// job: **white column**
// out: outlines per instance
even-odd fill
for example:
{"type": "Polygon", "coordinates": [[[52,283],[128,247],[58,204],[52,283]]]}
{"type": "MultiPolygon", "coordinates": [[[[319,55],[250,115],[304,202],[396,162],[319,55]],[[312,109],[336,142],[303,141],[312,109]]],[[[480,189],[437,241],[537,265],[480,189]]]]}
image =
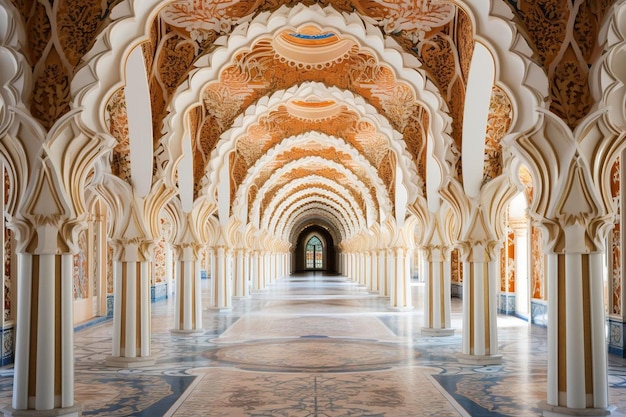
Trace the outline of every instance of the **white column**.
{"type": "Polygon", "coordinates": [[[382,248],[378,253],[378,282],[379,292],[380,296],[384,296],[385,297],[389,296],[387,281],[387,276],[388,270],[386,264],[386,251],[382,248]]]}
{"type": "Polygon", "coordinates": [[[168,243],[165,246],[165,280],[167,284],[167,297],[169,298],[175,293],[174,288],[175,283],[174,282],[174,276],[173,272],[175,268],[173,258],[172,249],[168,243]]]}
{"type": "Polygon", "coordinates": [[[374,293],[379,291],[379,280],[378,273],[379,275],[378,266],[378,255],[375,250],[370,252],[370,257],[371,285],[371,289],[374,293]]]}
{"type": "Polygon", "coordinates": [[[396,248],[393,251],[393,260],[390,267],[394,270],[390,280],[391,284],[390,289],[390,302],[391,308],[403,310],[412,308],[410,284],[409,260],[407,257],[407,251],[403,248],[396,248]]]}
{"type": "Polygon", "coordinates": [[[422,268],[424,273],[425,285],[424,310],[425,325],[422,329],[423,334],[431,336],[446,336],[454,334],[454,329],[451,328],[451,305],[450,300],[451,266],[441,248],[430,248],[425,248],[426,258],[422,268]]]}
{"type": "Polygon", "coordinates": [[[127,367],[148,366],[155,363],[155,359],[150,356],[150,301],[150,292],[149,261],[126,261],[114,260],[115,297],[114,314],[114,330],[112,356],[105,361],[106,365],[114,367],[127,367]]]}
{"type": "Polygon", "coordinates": [[[251,260],[250,251],[246,250],[244,251],[243,268],[243,296],[247,298],[250,294],[250,287],[249,282],[250,284],[251,268],[251,260]]]}
{"type": "Polygon", "coordinates": [[[476,245],[470,249],[470,253],[466,255],[463,264],[463,320],[462,353],[459,357],[460,363],[479,364],[484,365],[501,363],[502,357],[498,354],[497,333],[497,301],[496,297],[499,280],[496,262],[481,245],[476,245]]]}
{"type": "Polygon", "coordinates": [[[200,334],[204,332],[202,328],[202,312],[201,279],[200,275],[201,265],[201,261],[199,253],[193,247],[187,246],[179,250],[181,259],[176,262],[178,270],[177,291],[175,296],[176,300],[175,311],[175,319],[173,329],[170,331],[174,333],[191,334],[200,334]]]}
{"type": "Polygon", "coordinates": [[[241,248],[236,250],[236,255],[234,265],[234,289],[233,296],[237,298],[241,298],[245,297],[245,293],[244,288],[246,284],[245,280],[244,261],[244,252],[241,248]]]}
{"type": "Polygon", "coordinates": [[[260,271],[260,266],[259,268],[260,260],[259,251],[254,251],[252,255],[252,259],[251,263],[252,267],[251,271],[252,279],[252,289],[256,291],[261,290],[260,271]]]}
{"type": "MultiPolygon", "coordinates": [[[[73,327],[73,254],[55,255],[55,250],[40,243],[37,250],[44,253],[35,255],[28,253],[18,253],[18,282],[17,325],[12,406],[5,410],[13,415],[30,415],[38,412],[48,415],[78,416],[80,408],[74,404],[73,327]]],[[[54,233],[54,244],[56,247],[56,233],[54,233]]]]}
{"type": "Polygon", "coordinates": [[[371,272],[371,262],[370,253],[371,252],[367,251],[363,253],[364,259],[364,265],[363,269],[364,281],[364,285],[365,285],[367,289],[371,291],[372,287],[371,282],[372,275],[371,272]]]}
{"type": "Polygon", "coordinates": [[[547,416],[572,415],[574,410],[584,409],[584,415],[608,415],[608,385],[607,362],[602,274],[604,253],[596,252],[588,254],[573,253],[563,254],[547,254],[548,272],[548,365],[547,402],[539,405],[547,416]]]}
{"type": "Polygon", "coordinates": [[[232,308],[231,301],[231,287],[228,267],[229,261],[227,250],[225,247],[221,246],[215,249],[215,273],[213,282],[212,301],[211,308],[217,309],[220,311],[228,311],[232,308]]]}

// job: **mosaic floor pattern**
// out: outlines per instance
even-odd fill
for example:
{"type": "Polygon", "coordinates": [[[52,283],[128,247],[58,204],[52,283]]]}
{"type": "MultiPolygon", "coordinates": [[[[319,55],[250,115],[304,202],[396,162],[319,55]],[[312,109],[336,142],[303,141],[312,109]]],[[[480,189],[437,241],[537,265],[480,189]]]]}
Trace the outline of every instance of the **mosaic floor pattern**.
{"type": "MultiPolygon", "coordinates": [[[[111,351],[112,325],[110,321],[78,331],[75,336],[75,394],[85,416],[160,416],[339,417],[470,416],[474,417],[541,416],[537,404],[545,399],[546,381],[546,331],[518,319],[504,316],[498,317],[498,338],[504,362],[500,366],[477,367],[459,364],[455,357],[461,350],[461,300],[453,299],[453,323],[456,335],[442,338],[422,336],[423,316],[422,307],[423,285],[412,285],[414,311],[400,312],[388,310],[388,300],[369,293],[356,284],[337,277],[317,276],[278,280],[269,290],[255,293],[247,299],[236,300],[231,312],[203,311],[205,333],[199,336],[185,336],[169,333],[174,315],[173,298],[152,304],[152,353],[157,360],[155,365],[139,369],[120,369],[105,367],[104,361],[111,351]]],[[[609,355],[610,403],[618,407],[615,416],[626,416],[626,360],[609,355]]],[[[0,368],[0,407],[10,404],[13,375],[12,368],[0,368]]],[[[207,303],[209,280],[203,282],[207,303]]]]}

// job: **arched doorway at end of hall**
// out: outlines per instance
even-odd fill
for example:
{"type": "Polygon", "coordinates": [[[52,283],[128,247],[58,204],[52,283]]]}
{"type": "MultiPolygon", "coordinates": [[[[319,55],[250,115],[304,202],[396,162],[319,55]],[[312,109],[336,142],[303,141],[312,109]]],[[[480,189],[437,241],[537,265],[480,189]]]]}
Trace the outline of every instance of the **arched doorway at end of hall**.
{"type": "Polygon", "coordinates": [[[294,253],[294,272],[319,271],[323,271],[329,273],[336,273],[336,253],[333,238],[325,228],[313,225],[303,230],[298,236],[294,253]]]}

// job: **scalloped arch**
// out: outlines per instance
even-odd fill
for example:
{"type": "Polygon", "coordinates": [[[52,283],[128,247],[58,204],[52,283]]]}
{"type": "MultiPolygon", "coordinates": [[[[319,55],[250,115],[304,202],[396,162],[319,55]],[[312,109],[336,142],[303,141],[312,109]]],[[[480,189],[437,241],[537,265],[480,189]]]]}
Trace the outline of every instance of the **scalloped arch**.
{"type": "MultiPolygon", "coordinates": [[[[170,108],[170,113],[166,120],[167,132],[163,140],[169,143],[175,139],[171,136],[185,130],[185,114],[201,101],[201,93],[207,84],[218,79],[222,69],[231,63],[234,55],[243,49],[248,48],[260,38],[270,37],[288,28],[295,28],[307,24],[315,24],[327,30],[335,31],[354,40],[362,49],[372,52],[380,62],[384,62],[393,69],[398,80],[411,87],[418,102],[426,108],[430,115],[431,125],[429,129],[435,137],[448,143],[453,142],[448,134],[450,127],[450,120],[446,113],[446,106],[436,86],[427,79],[416,58],[403,52],[402,48],[390,38],[385,38],[381,30],[365,24],[357,15],[343,15],[330,6],[323,9],[319,5],[307,6],[299,4],[292,8],[283,7],[269,15],[263,14],[253,19],[246,28],[241,26],[229,36],[224,47],[218,48],[195,64],[199,67],[189,78],[186,83],[179,88],[170,108]]],[[[441,161],[445,161],[445,155],[436,154],[441,161]]]]}
{"type": "MultiPolygon", "coordinates": [[[[335,182],[323,177],[311,175],[297,180],[292,183],[294,187],[305,184],[311,184],[311,188],[294,193],[291,193],[283,188],[269,204],[261,221],[261,228],[269,228],[269,225],[272,224],[272,218],[276,218],[274,213],[278,213],[282,212],[281,208],[287,203],[303,193],[312,192],[315,190],[323,190],[314,186],[323,185],[333,190],[338,198],[347,203],[354,213],[360,215],[359,222],[362,228],[364,225],[365,213],[362,213],[356,201],[352,197],[346,188],[335,182]]],[[[331,193],[327,189],[323,189],[325,193],[331,193]]]]}
{"type": "Polygon", "coordinates": [[[342,165],[336,162],[327,160],[316,156],[311,156],[292,161],[274,172],[258,192],[252,207],[251,214],[257,218],[260,212],[260,203],[271,186],[278,179],[287,173],[301,166],[308,164],[318,164],[335,170],[346,176],[352,184],[356,184],[361,190],[364,196],[367,190],[365,186],[354,173],[342,165]]]}
{"type": "Polygon", "coordinates": [[[354,234],[359,230],[358,225],[354,219],[350,219],[345,208],[339,205],[333,200],[327,196],[318,195],[314,196],[307,196],[298,201],[297,205],[288,208],[284,213],[280,213],[275,223],[274,228],[269,228],[270,232],[277,231],[279,235],[283,235],[284,225],[291,224],[292,216],[297,217],[297,213],[310,207],[320,207],[323,205],[327,211],[333,214],[339,222],[346,225],[346,229],[348,230],[350,235],[354,234]]]}
{"type": "MultiPolygon", "coordinates": [[[[228,153],[234,150],[239,137],[247,133],[248,129],[262,117],[267,115],[286,101],[316,95],[321,99],[331,99],[348,106],[349,109],[359,114],[361,118],[373,124],[381,134],[387,137],[390,147],[396,155],[403,170],[404,183],[411,198],[421,192],[419,185],[423,180],[418,178],[417,171],[400,133],[393,129],[388,120],[378,113],[374,107],[366,102],[362,97],[356,96],[349,90],[342,90],[336,87],[328,87],[323,84],[315,82],[307,82],[298,86],[294,86],[286,90],[277,91],[268,97],[264,97],[256,103],[248,107],[246,114],[237,118],[232,128],[223,133],[211,156],[203,181],[202,188],[207,195],[213,195],[215,185],[217,181],[220,167],[228,153]]],[[[271,158],[286,149],[282,147],[275,147],[264,155],[254,166],[255,173],[271,158]]],[[[329,137],[318,132],[312,132],[305,137],[329,137]]],[[[363,157],[359,156],[362,165],[370,168],[371,164],[363,157]]],[[[240,189],[245,189],[249,186],[250,176],[247,176],[248,182],[243,182],[240,189]]],[[[379,178],[372,166],[371,178],[379,178]]],[[[333,138],[343,144],[347,142],[342,138],[333,138]]],[[[290,143],[294,140],[290,138],[286,143],[290,143]]],[[[286,141],[282,140],[281,145],[286,141]]],[[[240,194],[238,189],[238,199],[240,194]]]]}
{"type": "Polygon", "coordinates": [[[282,237],[286,240],[290,238],[291,232],[285,233],[284,230],[292,231],[295,224],[302,224],[314,218],[321,218],[333,225],[334,229],[337,230],[342,240],[347,238],[349,234],[346,229],[346,225],[342,224],[335,216],[331,216],[326,205],[310,205],[304,208],[296,215],[298,216],[290,218],[290,223],[285,223],[281,230],[284,231],[278,235],[282,237]]]}
{"type": "Polygon", "coordinates": [[[317,187],[314,182],[309,189],[303,190],[292,194],[281,202],[270,218],[266,227],[269,230],[273,230],[280,218],[290,211],[305,204],[307,200],[303,199],[298,200],[300,197],[316,194],[330,201],[336,200],[334,206],[342,210],[345,214],[346,221],[350,221],[355,224],[355,228],[365,228],[365,219],[363,214],[358,207],[338,193],[332,193],[326,189],[317,187]]]}
{"type": "MultiPolygon", "coordinates": [[[[392,204],[387,190],[374,167],[353,147],[341,139],[330,137],[314,132],[312,134],[302,135],[295,137],[286,138],[273,148],[266,153],[248,173],[240,188],[234,201],[234,206],[233,211],[238,212],[244,208],[240,206],[245,200],[245,194],[251,185],[256,176],[262,171],[267,164],[272,163],[275,156],[290,149],[298,147],[308,142],[312,141],[334,147],[350,155],[366,172],[369,178],[374,184],[376,191],[376,196],[372,196],[369,190],[365,187],[361,181],[355,183],[359,191],[365,200],[368,210],[374,210],[375,206],[374,197],[383,211],[387,213],[391,213],[392,204]]],[[[266,184],[271,184],[271,177],[262,188],[257,195],[257,200],[262,202],[262,198],[269,188],[266,184]]],[[[250,215],[254,218],[258,217],[260,210],[260,206],[253,204],[253,209],[250,215]]]]}
{"type": "Polygon", "coordinates": [[[513,13],[505,1],[459,0],[459,6],[466,10],[472,20],[476,38],[490,49],[495,60],[496,84],[504,90],[511,100],[513,107],[513,118],[511,132],[524,132],[533,127],[539,121],[535,109],[539,107],[546,107],[544,97],[548,97],[549,84],[545,72],[532,58],[533,52],[524,37],[515,26],[513,13]]]}

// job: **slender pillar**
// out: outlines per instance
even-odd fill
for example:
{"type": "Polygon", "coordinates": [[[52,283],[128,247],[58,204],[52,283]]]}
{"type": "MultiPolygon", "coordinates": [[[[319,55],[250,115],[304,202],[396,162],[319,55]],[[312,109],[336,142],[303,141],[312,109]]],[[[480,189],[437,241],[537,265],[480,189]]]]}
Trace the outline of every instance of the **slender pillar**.
{"type": "Polygon", "coordinates": [[[393,271],[390,283],[390,308],[397,310],[403,310],[412,309],[412,304],[410,284],[410,269],[409,258],[405,249],[406,248],[399,247],[392,250],[393,256],[390,266],[393,271]]]}
{"type": "Polygon", "coordinates": [[[547,401],[540,404],[545,416],[583,415],[577,413],[584,408],[584,415],[608,415],[611,409],[608,404],[608,383],[602,272],[604,252],[589,253],[547,254],[548,280],[548,370],[547,401]]]}
{"type": "Polygon", "coordinates": [[[450,300],[451,272],[451,265],[444,250],[440,247],[424,247],[425,261],[423,268],[425,283],[424,315],[425,325],[422,329],[422,334],[430,336],[448,336],[454,334],[454,329],[451,328],[451,304],[450,300]]]}
{"type": "Polygon", "coordinates": [[[270,261],[269,264],[270,270],[269,275],[270,279],[270,283],[275,281],[278,277],[277,278],[276,259],[276,254],[270,252],[269,257],[270,261]]]}
{"type": "Polygon", "coordinates": [[[41,226],[38,231],[40,243],[36,254],[24,252],[18,254],[18,289],[16,343],[12,406],[2,410],[6,416],[80,416],[80,408],[74,401],[73,313],[73,284],[72,280],[73,262],[72,254],[56,255],[56,230],[50,226],[41,226]]]}
{"type": "Polygon", "coordinates": [[[228,258],[226,248],[222,246],[217,246],[213,252],[214,275],[211,302],[211,308],[221,311],[228,311],[232,309],[231,294],[232,289],[227,269],[228,265],[228,258]]]}
{"type": "MultiPolygon", "coordinates": [[[[105,361],[106,365],[114,367],[129,367],[148,366],[155,363],[155,359],[150,354],[150,338],[151,332],[150,311],[151,307],[150,292],[150,262],[143,254],[145,250],[140,251],[136,243],[117,242],[116,258],[113,263],[114,297],[113,340],[112,355],[105,361]]],[[[149,246],[146,241],[142,245],[149,246]]]]}
{"type": "Polygon", "coordinates": [[[379,292],[378,263],[378,255],[376,251],[370,251],[370,260],[371,282],[371,292],[379,292]]]}
{"type": "Polygon", "coordinates": [[[497,326],[497,291],[499,280],[497,265],[493,255],[480,245],[474,245],[463,253],[463,318],[462,353],[459,357],[459,362],[479,365],[500,364],[503,358],[498,353],[497,326]]]}
{"type": "Polygon", "coordinates": [[[165,247],[165,280],[167,284],[167,296],[170,297],[175,293],[174,286],[176,284],[174,281],[174,276],[173,272],[175,267],[174,262],[173,250],[168,243],[165,247]]]}
{"type": "Polygon", "coordinates": [[[234,276],[233,285],[234,288],[233,293],[234,298],[241,298],[245,297],[245,291],[244,289],[246,285],[244,266],[244,250],[241,248],[235,250],[235,256],[233,272],[234,276]]]}
{"type": "Polygon", "coordinates": [[[389,295],[388,287],[387,282],[387,276],[388,270],[386,264],[386,251],[382,248],[378,253],[378,268],[379,294],[384,297],[388,297],[389,295]]]}
{"type": "Polygon", "coordinates": [[[246,250],[244,251],[243,268],[243,297],[248,297],[250,294],[250,285],[249,285],[251,273],[251,255],[250,251],[246,250]]]}
{"type": "Polygon", "coordinates": [[[259,251],[254,251],[252,254],[251,267],[252,283],[252,287],[253,291],[258,291],[261,289],[260,272],[261,268],[260,267],[260,260],[259,251]]]}
{"type": "Polygon", "coordinates": [[[176,292],[175,297],[176,301],[174,326],[171,332],[175,333],[192,334],[201,334],[204,332],[202,328],[202,308],[201,285],[201,259],[199,255],[199,247],[194,247],[187,245],[178,249],[179,258],[176,263],[178,271],[178,278],[176,281],[176,292]]]}
{"type": "Polygon", "coordinates": [[[371,270],[371,264],[370,253],[371,252],[367,251],[363,253],[364,264],[363,268],[364,284],[365,285],[367,289],[371,291],[372,286],[371,285],[371,277],[372,279],[371,270]]]}

